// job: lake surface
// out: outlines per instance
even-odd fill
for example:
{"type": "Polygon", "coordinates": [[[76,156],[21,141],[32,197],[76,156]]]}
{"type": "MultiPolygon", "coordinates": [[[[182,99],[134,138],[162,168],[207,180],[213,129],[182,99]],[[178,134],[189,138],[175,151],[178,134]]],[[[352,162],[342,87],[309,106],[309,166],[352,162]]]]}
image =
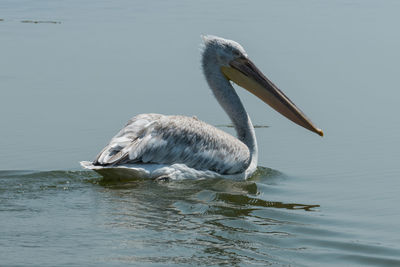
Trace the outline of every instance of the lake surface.
{"type": "MultiPolygon", "coordinates": [[[[0,266],[113,266],[224,265],[331,266],[400,265],[400,118],[399,91],[400,33],[400,1],[388,1],[207,1],[27,1],[1,0],[0,5],[0,124],[0,266]],[[193,115],[213,125],[226,125],[230,122],[207,88],[200,66],[200,34],[212,34],[236,40],[243,45],[253,62],[301,108],[326,135],[322,138],[295,125],[240,88],[236,88],[254,124],[270,126],[256,129],[260,154],[258,172],[248,181],[213,180],[160,182],[144,180],[127,181],[104,179],[92,172],[81,170],[78,161],[92,159],[129,118],[140,113],[155,113],[193,115]]],[[[221,128],[233,134],[232,127],[221,128]]]]}

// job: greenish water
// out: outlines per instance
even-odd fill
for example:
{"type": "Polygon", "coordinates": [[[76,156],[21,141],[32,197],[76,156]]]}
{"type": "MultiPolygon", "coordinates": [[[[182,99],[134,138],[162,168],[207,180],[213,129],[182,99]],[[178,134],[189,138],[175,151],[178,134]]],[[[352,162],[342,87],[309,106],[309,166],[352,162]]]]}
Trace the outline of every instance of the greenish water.
{"type": "Polygon", "coordinates": [[[82,265],[108,266],[130,264],[153,266],[175,264],[190,265],[304,265],[391,264],[396,265],[400,264],[399,249],[366,239],[360,232],[360,228],[374,227],[374,224],[360,220],[354,221],[326,216],[317,202],[299,203],[275,201],[296,193],[290,189],[297,180],[270,169],[260,168],[252,181],[236,182],[221,179],[162,183],[146,180],[121,181],[103,180],[92,172],[77,171],[30,172],[24,171],[0,172],[1,222],[0,241],[2,265],[31,265],[46,266],[82,265]]]}
{"type": "MultiPolygon", "coordinates": [[[[398,84],[400,55],[400,37],[398,33],[400,1],[201,1],[53,1],[47,0],[27,1],[1,0],[0,5],[0,148],[0,266],[85,266],[236,265],[331,266],[400,265],[400,166],[400,113],[398,84]],[[251,181],[236,182],[223,180],[170,182],[105,180],[93,173],[81,170],[77,162],[92,159],[129,118],[140,113],[155,113],[193,115],[213,125],[230,126],[228,118],[214,100],[201,72],[199,50],[200,34],[214,34],[240,42],[258,67],[296,103],[326,133],[323,139],[291,123],[251,95],[238,88],[238,92],[255,125],[260,154],[258,173],[251,181]]],[[[223,131],[234,132],[231,127],[223,127],[223,131]]]]}

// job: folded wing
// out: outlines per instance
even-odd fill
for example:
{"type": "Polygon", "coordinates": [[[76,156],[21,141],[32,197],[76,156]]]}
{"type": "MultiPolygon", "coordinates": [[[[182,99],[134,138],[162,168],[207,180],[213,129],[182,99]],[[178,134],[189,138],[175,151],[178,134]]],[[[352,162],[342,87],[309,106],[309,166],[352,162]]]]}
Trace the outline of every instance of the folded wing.
{"type": "Polygon", "coordinates": [[[210,170],[215,171],[221,174],[231,174],[243,172],[249,165],[251,160],[249,150],[246,145],[229,134],[199,120],[195,118],[182,116],[168,116],[157,114],[141,114],[131,119],[126,125],[110,142],[99,154],[94,161],[94,165],[112,165],[142,163],[150,163],[171,165],[177,163],[185,164],[189,167],[199,170],[210,170]]]}

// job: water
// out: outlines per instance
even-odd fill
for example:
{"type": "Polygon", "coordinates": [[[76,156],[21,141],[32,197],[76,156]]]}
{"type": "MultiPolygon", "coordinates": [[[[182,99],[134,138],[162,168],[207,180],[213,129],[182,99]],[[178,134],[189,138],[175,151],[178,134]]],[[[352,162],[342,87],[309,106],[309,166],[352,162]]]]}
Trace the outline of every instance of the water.
{"type": "Polygon", "coordinates": [[[400,183],[399,153],[400,117],[398,79],[400,37],[398,33],[400,3],[396,1],[254,1],[187,2],[181,1],[0,1],[0,88],[2,95],[0,99],[0,266],[38,265],[117,266],[131,264],[143,266],[177,265],[315,265],[400,265],[399,193],[400,183]],[[256,129],[260,153],[258,174],[249,181],[239,182],[221,180],[160,183],[149,181],[105,181],[94,173],[80,170],[79,160],[91,160],[124,123],[135,114],[148,112],[194,115],[214,125],[228,125],[229,121],[208,90],[200,69],[199,34],[213,34],[239,41],[259,68],[285,92],[326,134],[321,138],[293,124],[241,89],[237,89],[254,123],[261,126],[256,129]]]}

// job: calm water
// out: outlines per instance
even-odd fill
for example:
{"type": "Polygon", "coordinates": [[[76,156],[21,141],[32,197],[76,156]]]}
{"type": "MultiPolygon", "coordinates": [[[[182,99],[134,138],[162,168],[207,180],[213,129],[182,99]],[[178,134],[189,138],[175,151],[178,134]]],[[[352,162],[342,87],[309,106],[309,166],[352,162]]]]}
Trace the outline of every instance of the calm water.
{"type": "Polygon", "coordinates": [[[400,141],[399,74],[400,48],[400,1],[218,1],[54,1],[47,0],[27,1],[1,0],[0,5],[0,124],[0,266],[36,265],[41,266],[118,266],[131,264],[143,266],[177,265],[291,265],[295,266],[346,265],[400,265],[400,141]],[[238,92],[255,124],[271,126],[256,129],[260,153],[258,173],[249,181],[237,182],[222,180],[169,182],[104,180],[93,172],[81,171],[78,161],[91,160],[125,122],[135,114],[148,112],[194,115],[214,125],[224,125],[230,122],[212,96],[200,71],[199,34],[213,34],[236,40],[244,46],[250,57],[326,134],[323,139],[295,125],[240,88],[238,92]]]}

